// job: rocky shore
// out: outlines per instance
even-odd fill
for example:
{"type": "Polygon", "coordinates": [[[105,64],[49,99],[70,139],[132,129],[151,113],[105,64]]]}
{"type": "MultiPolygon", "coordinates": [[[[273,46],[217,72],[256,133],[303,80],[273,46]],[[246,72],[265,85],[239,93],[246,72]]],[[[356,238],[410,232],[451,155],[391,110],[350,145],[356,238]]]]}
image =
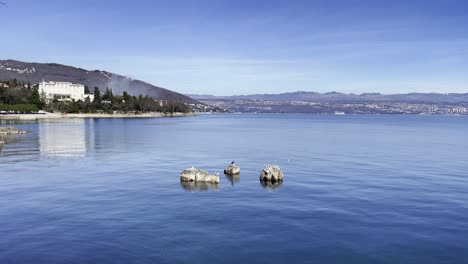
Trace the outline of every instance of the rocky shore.
{"type": "Polygon", "coordinates": [[[27,131],[20,130],[14,127],[0,127],[0,134],[4,135],[17,134],[26,134],[29,132],[27,131]]]}
{"type": "Polygon", "coordinates": [[[21,130],[14,127],[0,127],[0,150],[2,150],[4,145],[8,142],[5,140],[9,137],[7,136],[13,135],[26,134],[29,132],[27,131],[21,130]]]}

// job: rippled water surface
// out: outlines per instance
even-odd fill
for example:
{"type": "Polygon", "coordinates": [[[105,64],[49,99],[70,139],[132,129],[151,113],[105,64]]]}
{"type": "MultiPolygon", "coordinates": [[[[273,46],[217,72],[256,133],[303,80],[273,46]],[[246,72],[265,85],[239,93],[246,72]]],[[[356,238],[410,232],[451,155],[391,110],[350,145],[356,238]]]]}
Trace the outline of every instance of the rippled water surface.
{"type": "Polygon", "coordinates": [[[30,134],[7,137],[7,144],[0,153],[0,263],[468,263],[468,118],[459,116],[320,116],[294,115],[213,115],[183,118],[137,119],[84,119],[54,120],[15,124],[19,128],[29,130],[30,134]],[[220,185],[180,185],[179,171],[191,165],[221,174],[220,185]],[[286,177],[282,185],[261,185],[258,178],[263,165],[276,162],[282,169],[286,177]],[[241,177],[231,178],[223,175],[222,171],[233,159],[241,166],[241,177]]]}

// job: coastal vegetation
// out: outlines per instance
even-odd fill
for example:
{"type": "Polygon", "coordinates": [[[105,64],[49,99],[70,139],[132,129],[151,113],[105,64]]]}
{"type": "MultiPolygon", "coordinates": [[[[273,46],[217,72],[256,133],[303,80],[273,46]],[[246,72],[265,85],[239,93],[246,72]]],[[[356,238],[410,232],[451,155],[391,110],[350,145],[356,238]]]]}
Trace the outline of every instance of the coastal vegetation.
{"type": "Polygon", "coordinates": [[[190,107],[183,103],[167,100],[156,100],[146,95],[133,96],[125,91],[120,95],[114,95],[112,88],[107,88],[103,94],[98,86],[91,90],[85,86],[85,92],[94,94],[94,100],[90,101],[88,97],[86,100],[70,101],[65,101],[57,98],[53,100],[46,102],[38,89],[37,85],[32,85],[28,82],[19,81],[15,79],[0,82],[0,111],[5,111],[19,113],[31,113],[43,110],[50,112],[71,113],[140,113],[155,112],[172,113],[179,112],[186,113],[191,112],[190,107]]]}

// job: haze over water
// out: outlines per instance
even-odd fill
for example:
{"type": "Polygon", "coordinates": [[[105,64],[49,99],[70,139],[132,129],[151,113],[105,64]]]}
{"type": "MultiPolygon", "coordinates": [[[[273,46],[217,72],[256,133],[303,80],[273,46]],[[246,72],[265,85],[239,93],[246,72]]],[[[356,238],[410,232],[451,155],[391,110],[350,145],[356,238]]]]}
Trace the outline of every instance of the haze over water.
{"type": "Polygon", "coordinates": [[[198,117],[147,119],[79,119],[44,121],[15,124],[17,128],[29,130],[30,134],[7,137],[9,142],[0,153],[0,263],[352,263],[464,263],[468,258],[468,160],[468,118],[461,116],[330,116],[296,115],[204,115],[198,117]],[[220,185],[180,185],[179,171],[192,166],[221,174],[220,185]],[[262,186],[257,178],[264,164],[277,163],[285,174],[284,184],[275,186],[262,186]],[[222,175],[223,169],[233,160],[241,166],[240,178],[230,178],[222,175]]]}

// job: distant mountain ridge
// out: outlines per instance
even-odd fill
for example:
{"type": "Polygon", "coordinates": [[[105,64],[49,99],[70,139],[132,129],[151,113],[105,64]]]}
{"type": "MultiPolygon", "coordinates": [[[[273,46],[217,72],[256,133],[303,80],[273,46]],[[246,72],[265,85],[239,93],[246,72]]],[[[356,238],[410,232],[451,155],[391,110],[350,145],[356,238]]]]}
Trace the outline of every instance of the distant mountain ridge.
{"type": "Polygon", "coordinates": [[[125,91],[132,95],[147,95],[160,100],[168,100],[186,103],[197,103],[199,102],[185,95],[138,80],[135,80],[121,75],[100,70],[87,70],[66,65],[54,63],[36,63],[24,62],[13,60],[0,60],[0,80],[7,80],[15,78],[21,81],[28,81],[32,84],[39,83],[44,79],[46,81],[63,81],[75,83],[80,83],[88,86],[91,91],[94,87],[98,87],[103,91],[108,87],[113,89],[114,93],[121,93],[125,91]]]}
{"type": "Polygon", "coordinates": [[[247,95],[225,96],[201,95],[197,95],[191,94],[187,96],[199,100],[213,100],[217,99],[234,100],[251,100],[274,101],[305,101],[328,102],[348,102],[353,103],[364,102],[368,103],[375,102],[393,102],[416,103],[468,103],[468,93],[450,93],[446,94],[436,93],[419,93],[397,94],[364,93],[362,94],[346,94],[337,92],[319,93],[315,92],[297,91],[299,92],[294,92],[275,94],[257,94],[247,95]]]}

